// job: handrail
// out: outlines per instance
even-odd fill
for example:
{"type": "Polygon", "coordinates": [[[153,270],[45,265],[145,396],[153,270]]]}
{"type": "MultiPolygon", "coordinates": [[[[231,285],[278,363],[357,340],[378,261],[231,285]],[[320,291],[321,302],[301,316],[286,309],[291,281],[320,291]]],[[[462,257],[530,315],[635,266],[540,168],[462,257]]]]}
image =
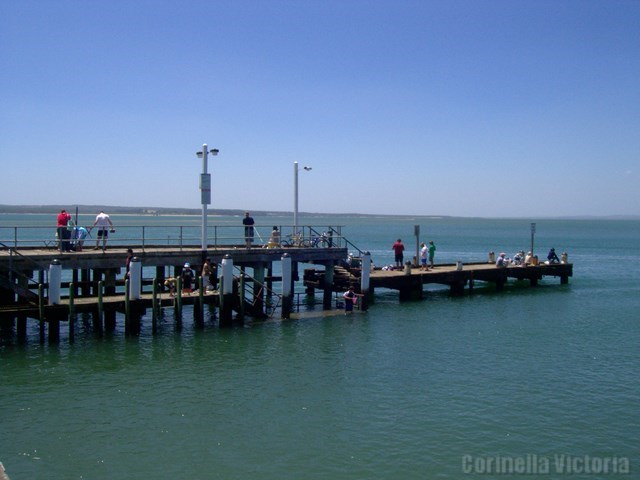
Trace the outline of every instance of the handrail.
{"type": "MultiPolygon", "coordinates": [[[[201,244],[201,227],[193,225],[118,225],[116,232],[110,233],[107,242],[112,246],[146,248],[151,245],[165,245],[178,248],[193,247],[201,244]]],[[[41,248],[55,249],[58,241],[53,228],[49,225],[9,226],[0,226],[0,249],[41,248]]],[[[207,235],[208,243],[212,248],[231,246],[245,245],[244,230],[242,226],[220,225],[212,225],[207,227],[207,235]]],[[[300,227],[298,231],[302,239],[313,238],[313,233],[323,229],[338,234],[333,236],[334,246],[339,247],[350,243],[339,234],[340,227],[309,225],[300,227]]],[[[264,229],[265,226],[255,227],[256,235],[254,246],[267,245],[270,233],[259,235],[258,228],[264,229]]],[[[98,240],[94,232],[90,232],[84,240],[85,248],[98,240]]],[[[293,231],[293,226],[280,225],[279,230],[284,238],[284,231],[293,231]]]]}
{"type": "MultiPolygon", "coordinates": [[[[39,283],[30,277],[19,271],[14,270],[13,265],[13,256],[16,255],[27,260],[36,266],[38,271],[45,272],[46,276],[49,270],[38,262],[28,256],[22,254],[13,248],[8,246],[0,241],[0,246],[9,249],[9,263],[7,279],[12,288],[19,287],[21,291],[23,288],[29,292],[29,285],[31,284],[33,289],[38,287],[39,283]],[[27,286],[23,287],[13,283],[15,279],[21,279],[25,281],[27,286]]],[[[45,283],[48,283],[48,279],[45,278],[45,283]]],[[[13,290],[18,293],[18,290],[13,290]]]]}
{"type": "Polygon", "coordinates": [[[340,238],[344,240],[346,244],[352,247],[357,250],[360,256],[362,256],[365,252],[363,251],[345,237],[342,237],[341,234],[332,227],[328,227],[330,232],[337,233],[339,237],[340,238]]]}
{"type": "MultiPolygon", "coordinates": [[[[263,290],[268,295],[267,299],[271,298],[275,298],[278,300],[269,308],[270,312],[268,315],[269,318],[272,318],[276,310],[282,301],[282,295],[272,290],[265,284],[259,281],[249,274],[241,267],[234,265],[234,268],[243,278],[252,280],[250,288],[253,295],[254,301],[250,304],[255,305],[255,299],[258,298],[263,290]],[[256,293],[256,286],[260,287],[256,293]]],[[[241,301],[246,300],[243,297],[241,301]]]]}

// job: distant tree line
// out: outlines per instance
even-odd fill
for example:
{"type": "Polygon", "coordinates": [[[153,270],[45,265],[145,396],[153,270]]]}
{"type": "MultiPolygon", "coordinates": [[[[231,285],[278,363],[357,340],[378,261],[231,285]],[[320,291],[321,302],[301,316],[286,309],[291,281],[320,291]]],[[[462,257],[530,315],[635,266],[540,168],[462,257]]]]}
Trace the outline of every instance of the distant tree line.
{"type": "MultiPolygon", "coordinates": [[[[201,209],[191,208],[142,207],[131,207],[96,205],[0,205],[0,213],[22,213],[39,214],[56,213],[63,209],[72,212],[77,206],[81,213],[94,213],[103,210],[110,214],[163,215],[197,215],[201,214],[201,209]]],[[[240,215],[244,213],[244,210],[233,210],[209,209],[207,212],[213,215],[240,215]]]]}

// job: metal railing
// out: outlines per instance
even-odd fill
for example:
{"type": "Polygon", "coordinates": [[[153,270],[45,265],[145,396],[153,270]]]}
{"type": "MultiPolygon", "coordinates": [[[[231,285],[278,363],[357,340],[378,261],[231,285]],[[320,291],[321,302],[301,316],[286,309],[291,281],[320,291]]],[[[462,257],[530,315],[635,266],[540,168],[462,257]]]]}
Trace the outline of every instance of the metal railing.
{"type": "MultiPolygon", "coordinates": [[[[115,232],[108,231],[108,246],[135,247],[143,249],[147,247],[190,248],[201,245],[201,227],[190,225],[117,225],[115,232]]],[[[344,248],[351,243],[340,234],[342,226],[298,226],[298,231],[294,232],[292,225],[278,225],[281,246],[314,246],[330,248],[344,248]],[[330,241],[316,241],[324,234],[329,236],[330,241]],[[286,240],[296,238],[296,243],[286,240]]],[[[57,249],[59,245],[56,227],[46,226],[0,226],[0,250],[27,248],[42,248],[57,249]]],[[[208,246],[214,248],[246,245],[246,240],[243,226],[212,225],[207,227],[207,238],[208,246]]],[[[268,246],[271,235],[271,227],[254,227],[254,235],[252,245],[256,247],[268,246]]],[[[93,229],[83,240],[84,248],[89,248],[98,243],[97,229],[93,229]]],[[[75,244],[78,240],[72,232],[71,242],[75,244]]]]}

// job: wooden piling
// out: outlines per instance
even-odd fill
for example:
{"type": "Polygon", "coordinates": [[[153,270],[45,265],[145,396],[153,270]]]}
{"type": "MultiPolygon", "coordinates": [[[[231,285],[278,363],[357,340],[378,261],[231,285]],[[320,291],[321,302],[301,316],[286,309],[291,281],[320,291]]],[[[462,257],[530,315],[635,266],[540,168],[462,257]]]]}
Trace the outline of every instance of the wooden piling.
{"type": "Polygon", "coordinates": [[[125,283],[125,335],[130,335],[132,330],[131,307],[131,303],[129,290],[130,280],[126,278],[125,283]]]}
{"type": "Polygon", "coordinates": [[[41,283],[38,286],[38,299],[39,321],[39,329],[40,343],[44,343],[45,333],[45,306],[44,287],[41,283]]]}
{"type": "MultiPolygon", "coordinates": [[[[76,288],[76,284],[72,283],[69,287],[69,306],[68,319],[69,337],[69,341],[73,342],[75,338],[75,333],[74,329],[75,319],[76,314],[74,305],[76,288]]],[[[77,274],[76,270],[73,271],[77,274]]]]}
{"type": "Polygon", "coordinates": [[[159,307],[158,296],[158,291],[160,283],[157,277],[154,281],[152,293],[152,332],[154,335],[157,331],[157,320],[159,307]]]}

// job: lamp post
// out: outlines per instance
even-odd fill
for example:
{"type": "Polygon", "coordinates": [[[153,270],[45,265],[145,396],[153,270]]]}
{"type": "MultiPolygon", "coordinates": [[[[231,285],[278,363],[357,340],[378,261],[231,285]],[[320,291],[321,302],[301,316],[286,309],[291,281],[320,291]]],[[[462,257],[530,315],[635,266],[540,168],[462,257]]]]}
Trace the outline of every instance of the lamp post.
{"type": "Polygon", "coordinates": [[[532,222],[530,226],[531,226],[531,241],[530,248],[531,254],[533,257],[534,253],[534,238],[536,231],[536,223],[532,222]]]}
{"type": "Polygon", "coordinates": [[[195,154],[202,159],[202,173],[200,176],[200,182],[199,187],[201,192],[202,214],[201,248],[204,253],[207,249],[207,205],[211,203],[211,176],[207,170],[208,155],[209,153],[215,156],[219,153],[219,149],[214,149],[208,150],[207,144],[203,144],[202,149],[195,154]]]}
{"type": "MultiPolygon", "coordinates": [[[[294,239],[297,235],[298,223],[298,174],[299,168],[298,163],[296,160],[294,163],[294,218],[293,233],[294,239]]],[[[313,167],[305,166],[302,168],[306,171],[311,171],[313,167]]]]}

